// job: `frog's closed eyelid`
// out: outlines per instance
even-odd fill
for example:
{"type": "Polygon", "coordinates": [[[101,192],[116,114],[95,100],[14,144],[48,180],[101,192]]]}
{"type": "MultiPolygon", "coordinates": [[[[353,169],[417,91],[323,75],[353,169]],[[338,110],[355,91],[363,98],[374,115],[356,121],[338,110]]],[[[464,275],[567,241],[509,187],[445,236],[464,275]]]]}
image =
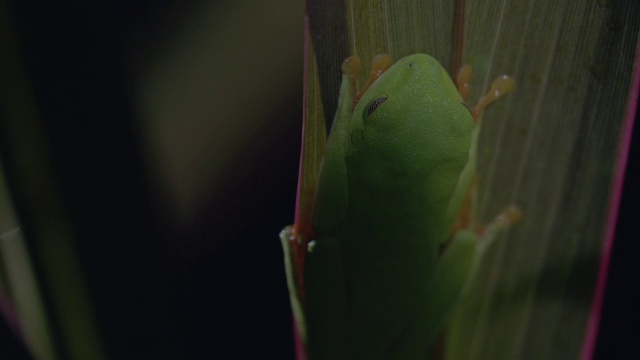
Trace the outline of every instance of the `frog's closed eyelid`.
{"type": "Polygon", "coordinates": [[[367,116],[371,115],[383,102],[387,100],[388,96],[383,96],[378,98],[377,98],[370,103],[367,108],[367,116]]]}

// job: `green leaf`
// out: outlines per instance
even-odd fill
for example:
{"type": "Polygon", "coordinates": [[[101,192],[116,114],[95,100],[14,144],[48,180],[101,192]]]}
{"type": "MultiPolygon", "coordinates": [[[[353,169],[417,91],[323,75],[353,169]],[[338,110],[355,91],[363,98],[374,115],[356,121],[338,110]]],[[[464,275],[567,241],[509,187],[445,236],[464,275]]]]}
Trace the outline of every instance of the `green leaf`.
{"type": "MultiPolygon", "coordinates": [[[[608,257],[606,242],[610,242],[620,184],[626,154],[634,101],[630,102],[637,38],[640,25],[640,3],[633,1],[585,1],[521,0],[486,1],[308,1],[308,31],[306,68],[304,149],[302,156],[300,204],[309,204],[325,138],[337,102],[341,62],[349,55],[360,55],[366,70],[368,60],[377,53],[388,53],[397,59],[416,52],[431,54],[453,75],[462,63],[473,66],[471,105],[487,90],[494,77],[509,74],[519,83],[517,91],[486,110],[479,150],[480,199],[476,216],[486,223],[508,204],[515,204],[523,210],[524,220],[493,248],[482,267],[472,295],[455,315],[446,333],[445,355],[449,359],[537,359],[590,357],[599,311],[593,301],[603,295],[595,289],[604,284],[598,276],[603,259],[608,257]]],[[[299,218],[304,218],[305,206],[299,206],[299,218]]]]}

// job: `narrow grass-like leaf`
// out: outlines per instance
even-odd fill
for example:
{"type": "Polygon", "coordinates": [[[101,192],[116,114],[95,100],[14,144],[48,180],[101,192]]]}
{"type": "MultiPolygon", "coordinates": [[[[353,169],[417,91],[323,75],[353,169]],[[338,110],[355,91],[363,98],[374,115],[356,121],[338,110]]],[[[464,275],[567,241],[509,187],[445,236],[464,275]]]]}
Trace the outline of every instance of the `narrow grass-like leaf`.
{"type": "Polygon", "coordinates": [[[73,232],[66,216],[60,193],[55,183],[45,133],[38,112],[38,107],[22,60],[18,37],[14,31],[6,2],[2,1],[0,5],[0,85],[0,138],[3,143],[2,160],[7,162],[4,168],[10,184],[20,184],[11,189],[13,199],[21,204],[21,223],[27,224],[23,230],[26,235],[39,281],[43,285],[44,299],[50,312],[57,342],[53,346],[45,341],[34,346],[47,352],[54,347],[57,354],[64,353],[68,359],[104,359],[105,357],[83,276],[75,249],[73,232]]]}

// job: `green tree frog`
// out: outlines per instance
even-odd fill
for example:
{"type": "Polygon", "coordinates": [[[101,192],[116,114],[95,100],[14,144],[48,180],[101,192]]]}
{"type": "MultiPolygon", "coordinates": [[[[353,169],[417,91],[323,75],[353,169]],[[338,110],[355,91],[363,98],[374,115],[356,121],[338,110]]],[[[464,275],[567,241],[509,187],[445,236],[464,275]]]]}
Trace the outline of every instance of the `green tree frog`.
{"type": "Polygon", "coordinates": [[[517,208],[509,207],[481,231],[469,221],[469,205],[476,162],[476,150],[481,112],[490,102],[514,89],[516,83],[508,77],[499,78],[485,97],[471,110],[465,103],[471,69],[465,68],[458,77],[458,89],[437,60],[425,54],[415,54],[404,58],[392,65],[389,55],[378,55],[372,63],[371,78],[361,95],[355,94],[360,61],[352,56],[341,65],[343,74],[338,107],[327,144],[317,184],[315,203],[311,216],[311,229],[285,228],[281,233],[292,305],[297,327],[310,359],[428,359],[432,344],[467,288],[482,254],[497,233],[519,217],[517,208]]]}

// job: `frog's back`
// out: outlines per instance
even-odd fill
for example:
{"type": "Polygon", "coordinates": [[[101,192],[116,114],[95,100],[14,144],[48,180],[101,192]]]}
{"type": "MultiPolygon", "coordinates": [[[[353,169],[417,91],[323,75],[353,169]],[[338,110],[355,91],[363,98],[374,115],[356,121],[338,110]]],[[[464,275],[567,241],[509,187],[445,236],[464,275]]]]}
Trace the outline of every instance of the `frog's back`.
{"type": "Polygon", "coordinates": [[[339,242],[342,248],[348,293],[350,324],[359,331],[352,336],[358,358],[374,359],[392,348],[409,329],[411,323],[427,305],[429,276],[437,260],[439,246],[449,236],[454,219],[447,219],[447,209],[461,173],[468,159],[473,121],[448,75],[436,60],[426,55],[416,54],[398,61],[366,92],[357,106],[350,121],[346,157],[349,201],[345,218],[339,230],[339,242]]]}

